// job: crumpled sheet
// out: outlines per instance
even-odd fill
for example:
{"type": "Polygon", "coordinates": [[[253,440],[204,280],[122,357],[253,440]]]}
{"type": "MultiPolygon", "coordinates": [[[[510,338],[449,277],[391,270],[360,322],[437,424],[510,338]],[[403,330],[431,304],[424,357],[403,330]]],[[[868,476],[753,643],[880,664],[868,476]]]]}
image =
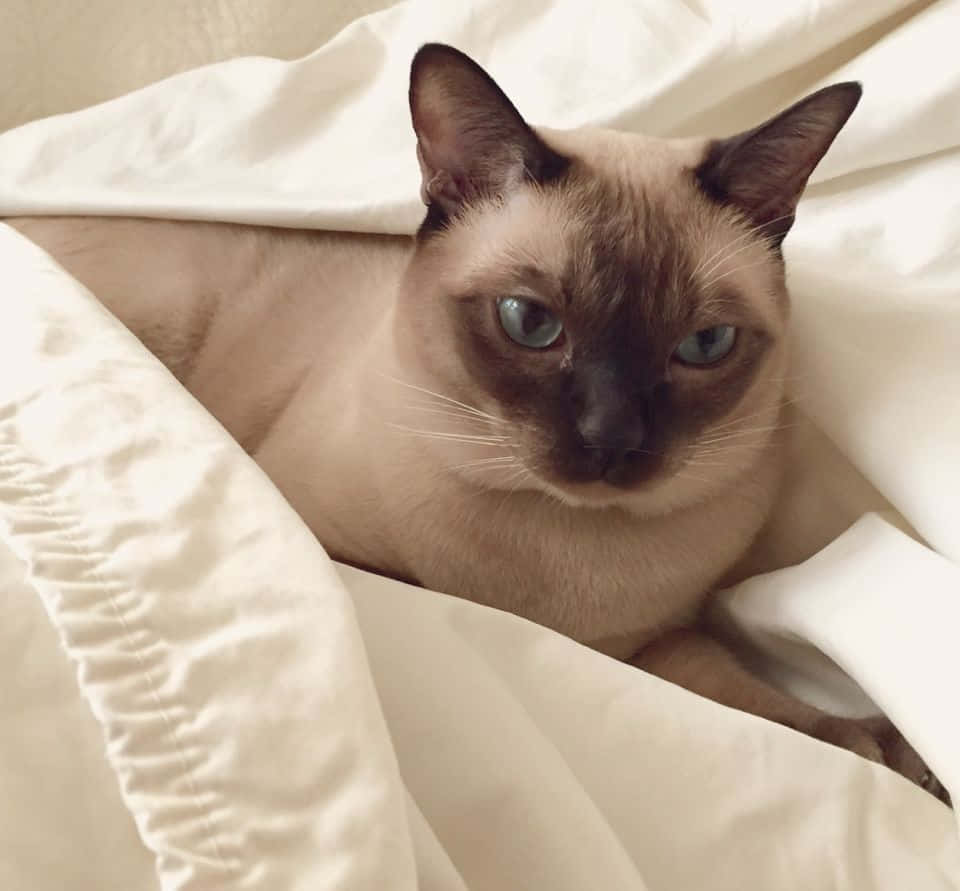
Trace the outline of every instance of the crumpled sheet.
{"type": "MultiPolygon", "coordinates": [[[[707,702],[512,616],[332,565],[296,516],[247,457],[128,333],[39,250],[0,228],[0,516],[3,528],[0,664],[7,679],[0,736],[0,888],[524,889],[948,889],[960,887],[960,845],[951,811],[886,770],[772,724],[707,702]]],[[[813,699],[853,708],[864,692],[896,720],[955,795],[960,786],[957,630],[960,626],[960,361],[960,65],[954,51],[960,4],[811,3],[545,2],[440,4],[419,0],[360,21],[300,62],[244,59],[186,73],[109,104],[0,135],[0,212],[131,213],[375,231],[410,231],[419,218],[416,166],[404,98],[407,65],[416,45],[433,38],[457,44],[484,63],[534,122],[558,127],[597,123],[669,135],[733,132],[828,80],[860,78],[865,100],[817,173],[786,245],[795,310],[797,434],[790,481],[765,545],[774,570],[725,594],[720,620],[735,622],[771,675],[813,699]]]]}

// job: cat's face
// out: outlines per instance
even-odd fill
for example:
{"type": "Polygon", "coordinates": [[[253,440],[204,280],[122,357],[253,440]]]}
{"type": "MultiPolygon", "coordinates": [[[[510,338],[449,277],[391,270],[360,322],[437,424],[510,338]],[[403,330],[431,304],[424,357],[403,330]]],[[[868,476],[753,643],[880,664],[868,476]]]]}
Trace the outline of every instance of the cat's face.
{"type": "Polygon", "coordinates": [[[627,503],[641,510],[663,510],[696,500],[747,474],[778,423],[785,369],[788,304],[779,246],[807,177],[856,103],[858,88],[840,87],[792,113],[797,117],[722,143],[675,143],[607,131],[532,132],[480,68],[450,48],[426,47],[414,63],[411,96],[428,212],[401,294],[398,321],[401,342],[422,386],[440,396],[424,402],[412,425],[437,431],[436,458],[452,471],[487,487],[540,489],[575,504],[627,503]]]}

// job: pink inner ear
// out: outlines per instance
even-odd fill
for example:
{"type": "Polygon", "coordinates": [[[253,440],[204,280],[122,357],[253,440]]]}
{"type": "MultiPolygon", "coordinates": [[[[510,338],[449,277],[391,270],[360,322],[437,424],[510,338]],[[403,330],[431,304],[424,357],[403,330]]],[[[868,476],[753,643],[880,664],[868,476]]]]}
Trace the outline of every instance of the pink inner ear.
{"type": "Polygon", "coordinates": [[[461,148],[457,143],[457,133],[453,122],[436,114],[427,114],[422,124],[417,128],[418,142],[422,166],[435,173],[441,170],[452,171],[463,165],[461,148]]]}
{"type": "Polygon", "coordinates": [[[431,191],[436,175],[430,165],[425,161],[424,156],[422,140],[418,140],[416,148],[417,159],[421,174],[421,179],[420,194],[422,202],[426,205],[432,204],[431,191]]]}
{"type": "MultiPolygon", "coordinates": [[[[457,145],[456,112],[444,116],[435,106],[438,97],[421,97],[414,107],[414,125],[418,136],[417,155],[422,177],[420,193],[425,205],[438,204],[448,212],[468,198],[468,182],[463,149],[457,145]]],[[[453,110],[455,102],[441,93],[441,97],[453,110]]],[[[423,92],[429,94],[436,91],[428,87],[423,92]]]]}
{"type": "Polygon", "coordinates": [[[452,164],[445,164],[443,153],[434,153],[432,144],[423,135],[417,143],[417,155],[421,173],[421,199],[425,205],[437,204],[448,212],[472,197],[468,179],[463,171],[455,169],[452,164]]]}

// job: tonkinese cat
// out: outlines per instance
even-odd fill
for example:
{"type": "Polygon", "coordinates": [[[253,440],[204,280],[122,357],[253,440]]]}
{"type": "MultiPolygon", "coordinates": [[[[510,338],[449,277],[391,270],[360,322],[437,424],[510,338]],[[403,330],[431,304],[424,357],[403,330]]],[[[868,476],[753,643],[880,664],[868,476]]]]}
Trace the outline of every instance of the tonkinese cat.
{"type": "Polygon", "coordinates": [[[707,597],[745,554],[767,517],[780,477],[789,305],[781,247],[807,179],[859,102],[860,85],[844,82],[818,91],[751,131],[725,139],[671,141],[606,130],[551,131],[531,128],[489,76],[472,60],[450,47],[431,43],[417,53],[411,70],[410,103],[427,214],[415,238],[301,232],[219,224],[122,219],[42,218],[16,220],[14,225],[49,251],[136,333],[259,462],[335,558],[514,612],[734,707],[742,708],[886,763],[927,787],[935,784],[920,759],[888,723],[832,717],[753,678],[697,621],[707,597]]]}

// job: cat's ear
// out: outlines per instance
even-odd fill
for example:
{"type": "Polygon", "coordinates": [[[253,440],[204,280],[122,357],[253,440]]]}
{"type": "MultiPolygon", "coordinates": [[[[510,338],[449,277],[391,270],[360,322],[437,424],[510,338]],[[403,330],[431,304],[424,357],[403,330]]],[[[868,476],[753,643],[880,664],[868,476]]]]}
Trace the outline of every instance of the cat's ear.
{"type": "Polygon", "coordinates": [[[858,82],[845,82],[826,87],[808,96],[755,129],[710,143],[696,174],[702,187],[714,200],[731,204],[741,210],[778,244],[793,224],[795,208],[809,177],[858,104],[863,90],[858,82]]]}
{"type": "Polygon", "coordinates": [[[478,198],[501,196],[526,180],[543,181],[558,175],[566,165],[566,161],[549,149],[523,119],[515,107],[493,80],[476,62],[452,47],[435,43],[422,46],[412,61],[409,94],[411,115],[418,142],[417,153],[422,175],[421,196],[433,213],[445,217],[455,215],[462,206],[478,198]]]}

